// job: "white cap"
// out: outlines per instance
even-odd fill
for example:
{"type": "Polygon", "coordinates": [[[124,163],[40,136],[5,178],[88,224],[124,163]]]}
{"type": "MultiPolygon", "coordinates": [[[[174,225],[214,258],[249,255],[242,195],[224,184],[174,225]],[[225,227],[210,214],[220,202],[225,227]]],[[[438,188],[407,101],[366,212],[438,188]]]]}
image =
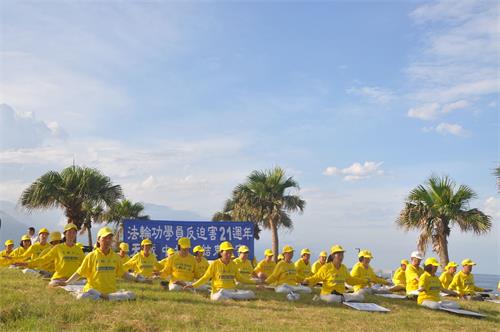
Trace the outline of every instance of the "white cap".
{"type": "Polygon", "coordinates": [[[414,251],[412,252],[410,257],[412,258],[423,259],[423,255],[418,251],[414,251]]]}

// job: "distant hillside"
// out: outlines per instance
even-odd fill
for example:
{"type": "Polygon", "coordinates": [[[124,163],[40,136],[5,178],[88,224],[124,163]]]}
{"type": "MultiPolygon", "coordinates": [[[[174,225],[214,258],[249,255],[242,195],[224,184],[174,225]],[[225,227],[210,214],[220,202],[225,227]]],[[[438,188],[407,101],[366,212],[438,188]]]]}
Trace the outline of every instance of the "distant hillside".
{"type": "Polygon", "coordinates": [[[0,230],[0,246],[3,250],[3,243],[8,239],[12,239],[17,245],[21,236],[27,232],[28,225],[25,224],[8,214],[3,211],[0,211],[0,217],[1,221],[0,230]]]}

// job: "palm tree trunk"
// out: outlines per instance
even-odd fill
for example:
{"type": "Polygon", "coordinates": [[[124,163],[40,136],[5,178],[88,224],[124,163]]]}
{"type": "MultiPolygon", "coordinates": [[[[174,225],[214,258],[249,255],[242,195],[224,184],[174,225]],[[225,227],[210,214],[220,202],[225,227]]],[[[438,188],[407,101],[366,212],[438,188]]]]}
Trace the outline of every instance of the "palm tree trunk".
{"type": "Polygon", "coordinates": [[[272,232],[272,241],[273,245],[274,261],[276,262],[278,257],[279,247],[278,232],[277,228],[277,224],[271,218],[270,224],[272,232]]]}
{"type": "Polygon", "coordinates": [[[93,247],[92,238],[91,230],[91,226],[89,225],[87,225],[88,242],[88,243],[90,247],[93,247]]]}
{"type": "Polygon", "coordinates": [[[445,236],[441,236],[439,242],[440,240],[440,250],[439,254],[441,267],[444,269],[444,267],[448,264],[449,260],[449,256],[447,243],[447,239],[445,236]]]}

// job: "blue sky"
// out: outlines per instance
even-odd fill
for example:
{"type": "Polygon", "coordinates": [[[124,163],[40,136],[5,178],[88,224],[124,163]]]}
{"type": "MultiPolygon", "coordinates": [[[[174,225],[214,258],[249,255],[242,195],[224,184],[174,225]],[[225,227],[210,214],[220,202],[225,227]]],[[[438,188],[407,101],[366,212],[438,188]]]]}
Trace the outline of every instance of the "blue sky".
{"type": "MultiPolygon", "coordinates": [[[[300,193],[309,204],[304,214],[295,218],[295,231],[282,234],[283,242],[310,247],[315,253],[339,242],[352,251],[357,247],[369,247],[376,255],[375,267],[392,268],[415,244],[416,234],[404,234],[393,225],[407,192],[433,174],[448,175],[474,188],[480,197],[471,203],[494,217],[494,230],[482,238],[451,232],[450,250],[455,261],[469,255],[479,261],[478,271],[500,273],[498,220],[500,216],[500,204],[492,171],[498,164],[498,115],[500,39],[499,5],[494,2],[462,1],[375,2],[202,2],[23,2],[1,3],[0,84],[0,199],[15,202],[24,188],[45,171],[63,168],[72,162],[100,169],[123,187],[129,199],[193,211],[208,218],[221,207],[233,188],[253,170],[282,166],[301,183],[300,193]]],[[[269,247],[269,238],[266,234],[256,247],[269,247]]],[[[354,253],[346,259],[349,266],[353,261],[354,253]]]]}

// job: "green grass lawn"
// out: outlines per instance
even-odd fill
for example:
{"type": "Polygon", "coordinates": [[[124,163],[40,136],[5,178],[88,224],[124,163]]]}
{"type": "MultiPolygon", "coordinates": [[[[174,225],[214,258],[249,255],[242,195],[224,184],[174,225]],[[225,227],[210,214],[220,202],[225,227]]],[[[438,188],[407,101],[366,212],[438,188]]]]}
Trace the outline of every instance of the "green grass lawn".
{"type": "Polygon", "coordinates": [[[340,304],[328,305],[321,302],[312,302],[313,295],[302,295],[300,300],[293,302],[286,301],[284,294],[277,294],[269,290],[256,290],[258,300],[248,301],[227,301],[216,303],[210,301],[206,293],[172,293],[160,289],[158,282],[151,285],[121,282],[120,287],[136,292],[137,300],[129,302],[115,302],[84,300],[76,301],[73,296],[63,290],[47,288],[47,282],[34,276],[23,275],[20,271],[0,268],[0,331],[59,331],[64,330],[167,331],[192,330],[243,331],[382,331],[392,330],[401,331],[472,331],[500,331],[500,308],[498,304],[481,302],[460,302],[464,309],[479,311],[489,317],[481,319],[464,317],[419,307],[413,301],[388,299],[377,297],[369,297],[366,302],[374,302],[390,309],[391,313],[377,313],[359,312],[340,304]]]}

